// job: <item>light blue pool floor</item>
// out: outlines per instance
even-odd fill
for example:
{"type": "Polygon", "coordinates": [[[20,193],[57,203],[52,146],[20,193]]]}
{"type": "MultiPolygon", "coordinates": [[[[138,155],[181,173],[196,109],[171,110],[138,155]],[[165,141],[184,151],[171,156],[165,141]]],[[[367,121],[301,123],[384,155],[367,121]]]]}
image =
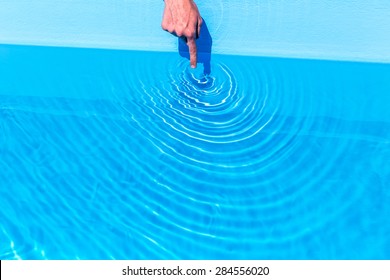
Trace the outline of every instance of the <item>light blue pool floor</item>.
{"type": "Polygon", "coordinates": [[[390,259],[390,111],[390,65],[382,64],[212,55],[211,75],[203,76],[201,63],[197,70],[190,69],[186,60],[175,53],[157,53],[61,48],[28,47],[1,45],[0,54],[0,259],[390,259]]]}

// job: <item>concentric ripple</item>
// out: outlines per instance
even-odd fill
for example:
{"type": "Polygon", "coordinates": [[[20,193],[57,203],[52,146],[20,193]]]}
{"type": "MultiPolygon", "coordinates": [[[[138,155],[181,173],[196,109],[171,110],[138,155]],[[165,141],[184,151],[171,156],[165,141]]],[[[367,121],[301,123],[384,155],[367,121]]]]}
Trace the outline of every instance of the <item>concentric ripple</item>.
{"type": "MultiPolygon", "coordinates": [[[[19,72],[0,71],[0,126],[1,136],[0,180],[7,188],[0,189],[0,201],[5,211],[0,214],[0,258],[62,259],[226,259],[375,258],[389,257],[381,249],[389,242],[390,228],[386,222],[389,215],[390,196],[387,187],[390,181],[390,169],[384,168],[389,152],[390,130],[383,129],[390,121],[387,110],[377,105],[370,110],[366,105],[373,95],[385,99],[390,85],[387,79],[388,66],[314,61],[245,57],[213,56],[210,74],[204,76],[201,63],[198,69],[191,69],[186,61],[175,54],[74,50],[61,49],[48,51],[36,48],[34,58],[45,57],[49,66],[51,55],[57,59],[56,68],[41,66],[41,70],[17,76],[19,72]],[[67,96],[57,86],[69,85],[67,96]],[[63,69],[73,69],[71,77],[63,74],[63,69]],[[43,81],[40,87],[28,82],[43,81]],[[374,241],[379,243],[375,248],[369,247],[374,241]],[[371,89],[371,94],[366,96],[366,88],[371,89]],[[13,83],[18,79],[26,83],[13,83]]],[[[26,69],[22,54],[16,50],[7,63],[18,69],[26,69]]]]}
{"type": "MultiPolygon", "coordinates": [[[[323,162],[343,162],[343,152],[352,148],[347,141],[318,142],[316,135],[319,121],[314,115],[330,109],[313,101],[313,94],[324,94],[313,91],[297,73],[285,73],[276,62],[271,69],[267,63],[260,67],[245,63],[234,66],[241,71],[233,71],[224,63],[214,63],[212,74],[208,76],[189,68],[185,60],[169,68],[169,81],[161,84],[147,83],[149,77],[138,77],[142,84],[140,94],[150,110],[145,112],[155,124],[148,123],[146,127],[141,126],[148,138],[166,158],[164,176],[157,181],[166,188],[178,190],[184,198],[189,197],[199,203],[223,207],[241,217],[246,210],[251,209],[258,215],[261,213],[263,224],[273,228],[272,232],[263,232],[264,228],[253,228],[252,236],[268,236],[259,242],[279,242],[283,240],[295,239],[323,226],[333,217],[329,212],[337,216],[360,198],[364,189],[360,187],[351,193],[347,184],[335,192],[331,189],[333,185],[317,189],[313,194],[313,189],[330,176],[338,176],[333,173],[334,166],[323,162]],[[343,205],[336,208],[318,207],[324,197],[328,197],[332,193],[332,199],[343,205]],[[324,154],[320,148],[333,146],[331,156],[324,154]],[[216,193],[228,193],[228,198],[221,199],[216,193]],[[287,224],[291,217],[303,217],[287,224]],[[291,236],[286,236],[285,232],[290,232],[291,236]],[[305,199],[309,194],[312,200],[305,199]],[[344,202],[348,194],[348,203],[344,202]],[[195,189],[186,186],[197,186],[195,189]],[[279,211],[286,208],[290,211],[279,211]],[[319,215],[324,217],[318,220],[319,215]]],[[[227,232],[221,227],[221,238],[232,239],[238,232],[231,229],[227,232]]],[[[329,121],[327,137],[336,137],[338,128],[329,121]]],[[[200,210],[198,206],[191,209],[191,215],[200,210]]],[[[257,218],[252,217],[242,223],[252,222],[257,218]]],[[[252,231],[247,229],[248,234],[252,231]]]]}

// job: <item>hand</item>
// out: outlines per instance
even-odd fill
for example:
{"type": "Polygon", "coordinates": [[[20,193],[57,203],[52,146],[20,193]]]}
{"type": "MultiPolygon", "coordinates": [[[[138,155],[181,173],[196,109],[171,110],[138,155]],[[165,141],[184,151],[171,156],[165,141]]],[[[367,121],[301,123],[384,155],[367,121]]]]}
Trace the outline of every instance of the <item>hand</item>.
{"type": "Polygon", "coordinates": [[[197,51],[196,40],[199,36],[202,23],[203,22],[197,7],[193,0],[165,0],[165,6],[162,23],[162,28],[172,34],[185,39],[189,48],[190,58],[190,63],[192,68],[196,68],[197,62],[197,51]]]}

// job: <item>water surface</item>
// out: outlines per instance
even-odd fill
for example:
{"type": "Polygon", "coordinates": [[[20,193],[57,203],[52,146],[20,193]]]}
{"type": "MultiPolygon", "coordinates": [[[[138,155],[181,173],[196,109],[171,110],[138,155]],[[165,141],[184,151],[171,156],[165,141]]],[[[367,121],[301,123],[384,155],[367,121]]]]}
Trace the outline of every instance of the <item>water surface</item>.
{"type": "Polygon", "coordinates": [[[187,60],[174,53],[163,53],[61,48],[8,46],[3,44],[0,48],[0,228],[0,259],[386,259],[390,258],[390,164],[390,94],[390,65],[347,62],[212,55],[210,75],[204,75],[202,63],[195,71],[191,69],[187,60]]]}

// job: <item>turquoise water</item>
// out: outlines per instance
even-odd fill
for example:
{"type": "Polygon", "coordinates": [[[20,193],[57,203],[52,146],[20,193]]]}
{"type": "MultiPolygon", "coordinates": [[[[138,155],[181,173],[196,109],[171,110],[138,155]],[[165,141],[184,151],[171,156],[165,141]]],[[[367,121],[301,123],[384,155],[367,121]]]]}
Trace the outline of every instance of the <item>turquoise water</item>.
{"type": "Polygon", "coordinates": [[[174,53],[161,53],[0,45],[0,259],[390,259],[390,241],[390,65],[365,63],[212,55],[211,74],[204,76],[202,63],[196,70],[190,69],[187,60],[174,53]]]}

